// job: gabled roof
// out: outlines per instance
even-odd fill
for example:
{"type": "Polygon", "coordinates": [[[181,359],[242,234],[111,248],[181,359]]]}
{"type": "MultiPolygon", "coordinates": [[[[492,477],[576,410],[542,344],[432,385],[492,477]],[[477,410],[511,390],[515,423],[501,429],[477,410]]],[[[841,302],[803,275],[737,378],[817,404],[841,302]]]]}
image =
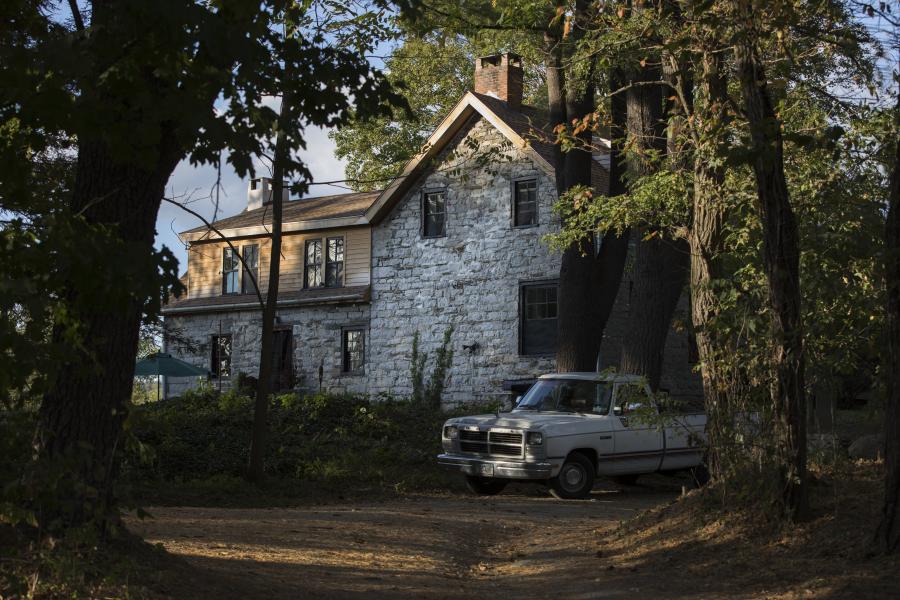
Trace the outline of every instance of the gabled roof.
{"type": "MultiPolygon", "coordinates": [[[[366,211],[379,195],[381,191],[369,191],[325,196],[288,201],[283,204],[283,232],[302,231],[359,225],[365,225],[366,221],[362,219],[366,211]]],[[[271,206],[264,206],[257,209],[242,212],[234,216],[215,221],[213,225],[221,231],[228,230],[229,237],[260,235],[269,233],[272,220],[271,206]]],[[[219,239],[204,225],[181,233],[180,237],[186,241],[200,241],[206,239],[219,239]]]]}
{"type": "MultiPolygon", "coordinates": [[[[534,160],[535,164],[549,175],[555,175],[553,138],[549,129],[546,115],[538,109],[523,105],[520,110],[513,109],[504,101],[489,95],[468,92],[441,123],[427,141],[422,151],[408,162],[402,173],[382,193],[366,212],[366,218],[372,225],[383,219],[432,165],[433,160],[465,125],[473,115],[478,114],[503,134],[512,144],[534,160]]],[[[608,191],[609,178],[607,169],[594,159],[592,166],[592,184],[595,190],[608,191]]]]}

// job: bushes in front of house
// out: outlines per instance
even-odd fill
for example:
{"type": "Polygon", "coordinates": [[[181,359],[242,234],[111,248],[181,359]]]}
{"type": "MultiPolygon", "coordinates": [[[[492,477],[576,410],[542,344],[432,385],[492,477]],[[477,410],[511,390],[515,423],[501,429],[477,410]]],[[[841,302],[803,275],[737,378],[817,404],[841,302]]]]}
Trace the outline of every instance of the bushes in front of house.
{"type": "MultiPolygon", "coordinates": [[[[311,492],[437,489],[459,483],[437,468],[434,457],[440,452],[440,429],[448,415],[432,405],[382,397],[372,400],[358,396],[324,394],[304,395],[291,394],[274,396],[270,405],[266,468],[271,484],[278,493],[289,496],[311,492]]],[[[156,492],[177,496],[181,493],[216,502],[215,495],[242,497],[248,489],[241,479],[246,466],[253,415],[253,399],[238,392],[219,393],[210,389],[193,390],[177,398],[135,407],[129,418],[132,441],[125,467],[125,477],[138,488],[139,494],[155,501],[167,501],[156,492]]],[[[467,406],[462,412],[478,409],[467,406]]]]}

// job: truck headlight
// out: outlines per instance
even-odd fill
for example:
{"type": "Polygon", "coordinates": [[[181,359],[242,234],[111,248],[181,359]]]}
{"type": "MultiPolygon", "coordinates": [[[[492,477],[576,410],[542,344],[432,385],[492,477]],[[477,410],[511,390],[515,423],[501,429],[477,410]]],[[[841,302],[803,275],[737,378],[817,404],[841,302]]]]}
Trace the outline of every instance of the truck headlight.
{"type": "Polygon", "coordinates": [[[541,445],[543,442],[543,437],[541,432],[528,432],[526,440],[528,445],[541,445]]]}
{"type": "Polygon", "coordinates": [[[450,439],[458,439],[458,427],[454,425],[444,426],[444,437],[450,439]]]}

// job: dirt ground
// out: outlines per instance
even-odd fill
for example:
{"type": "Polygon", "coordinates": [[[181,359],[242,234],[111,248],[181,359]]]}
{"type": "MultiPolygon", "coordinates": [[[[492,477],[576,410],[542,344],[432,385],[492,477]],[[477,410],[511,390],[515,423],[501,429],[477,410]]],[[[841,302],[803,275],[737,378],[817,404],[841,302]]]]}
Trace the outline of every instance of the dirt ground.
{"type": "Polygon", "coordinates": [[[500,496],[481,498],[456,495],[408,497],[377,501],[272,509],[150,508],[153,519],[130,522],[130,528],[149,542],[162,544],[167,551],[186,560],[188,568],[161,592],[184,598],[563,598],[572,599],[641,597],[642,590],[671,588],[669,597],[691,596],[689,582],[654,581],[652,573],[617,567],[615,558],[606,558],[598,544],[597,529],[606,528],[647,509],[672,501],[680,492],[680,481],[663,478],[623,489],[611,484],[596,489],[591,500],[562,502],[552,498],[539,486],[512,485],[500,496]]]}

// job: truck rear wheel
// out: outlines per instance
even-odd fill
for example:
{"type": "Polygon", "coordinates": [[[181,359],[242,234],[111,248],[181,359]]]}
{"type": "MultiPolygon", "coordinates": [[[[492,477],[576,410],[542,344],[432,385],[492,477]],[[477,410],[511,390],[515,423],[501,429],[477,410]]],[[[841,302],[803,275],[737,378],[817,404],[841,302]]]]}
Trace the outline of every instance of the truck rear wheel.
{"type": "Polygon", "coordinates": [[[549,481],[551,492],[555,497],[562,499],[581,499],[589,496],[593,488],[595,477],[595,468],[591,460],[583,454],[575,452],[568,456],[558,475],[549,481]]]}
{"type": "Polygon", "coordinates": [[[467,476],[466,479],[467,488],[473,493],[479,495],[495,495],[503,491],[508,482],[504,479],[491,478],[472,476],[467,476]]]}

